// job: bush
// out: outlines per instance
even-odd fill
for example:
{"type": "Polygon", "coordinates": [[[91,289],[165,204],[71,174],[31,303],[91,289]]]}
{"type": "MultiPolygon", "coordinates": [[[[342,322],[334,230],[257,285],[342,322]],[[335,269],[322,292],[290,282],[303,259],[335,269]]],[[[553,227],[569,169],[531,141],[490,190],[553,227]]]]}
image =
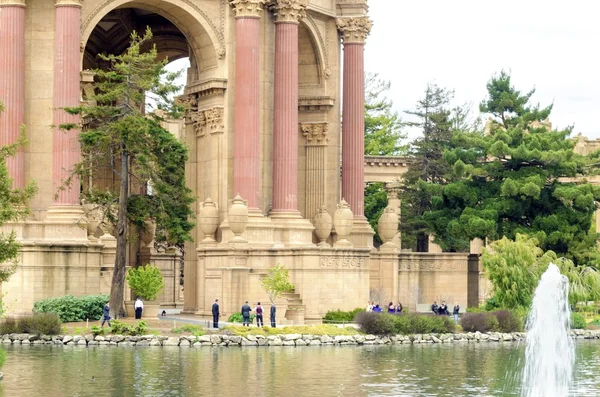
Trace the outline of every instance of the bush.
{"type": "Polygon", "coordinates": [[[105,335],[106,329],[96,325],[92,325],[94,326],[91,326],[91,331],[93,335],[97,336],[101,335],[105,335]]]}
{"type": "MultiPolygon", "coordinates": [[[[111,333],[121,335],[129,335],[133,336],[144,335],[148,329],[147,325],[145,321],[140,321],[135,324],[128,325],[118,320],[111,320],[111,333]]],[[[93,328],[91,332],[94,332],[93,328]]]]}
{"type": "Polygon", "coordinates": [[[61,333],[62,328],[62,324],[58,316],[53,313],[41,313],[18,318],[6,317],[0,324],[0,334],[22,333],[46,335],[56,335],[61,333]]]}
{"type": "Polygon", "coordinates": [[[523,323],[520,317],[515,313],[511,311],[507,310],[501,310],[492,313],[496,318],[498,322],[498,331],[505,333],[518,332],[522,331],[523,327],[523,323]]]}
{"type": "Polygon", "coordinates": [[[165,287],[163,275],[158,267],[148,264],[147,265],[129,269],[126,278],[129,286],[134,292],[138,296],[145,300],[153,301],[157,299],[158,294],[165,287]]]}
{"type": "Polygon", "coordinates": [[[18,333],[18,326],[17,321],[15,318],[11,317],[7,317],[2,321],[0,323],[0,334],[4,335],[7,334],[18,333]]]}
{"type": "MultiPolygon", "coordinates": [[[[236,313],[234,313],[228,318],[227,322],[236,323],[242,323],[243,321],[243,317],[240,311],[236,313]]],[[[254,320],[255,316],[254,314],[250,314],[250,322],[252,323],[254,320]]]]}
{"type": "Polygon", "coordinates": [[[378,334],[377,321],[378,317],[382,314],[378,313],[370,312],[369,313],[365,312],[361,312],[356,316],[355,321],[359,326],[361,331],[367,334],[378,334]]]}
{"type": "Polygon", "coordinates": [[[19,317],[17,320],[18,327],[19,333],[34,333],[35,325],[35,321],[33,317],[34,316],[27,316],[23,317],[19,317]]]}
{"type": "Polygon", "coordinates": [[[324,318],[323,317],[324,322],[340,323],[344,323],[353,322],[357,315],[357,314],[365,311],[366,310],[361,308],[357,308],[351,311],[343,311],[339,310],[327,312],[324,318]]]}
{"type": "Polygon", "coordinates": [[[362,312],[357,315],[355,320],[360,327],[361,331],[365,333],[378,335],[391,334],[412,334],[435,333],[451,333],[455,331],[455,325],[452,319],[446,316],[435,316],[418,314],[400,315],[392,315],[384,313],[368,313],[362,312]]]}
{"type": "Polygon", "coordinates": [[[4,348],[0,348],[0,368],[2,368],[5,363],[6,359],[6,350],[5,352],[4,348]]]}
{"type": "Polygon", "coordinates": [[[56,313],[62,322],[79,322],[89,320],[95,321],[101,319],[104,305],[108,299],[108,295],[91,295],[78,298],[70,295],[46,299],[35,302],[33,309],[34,313],[56,313]]]}
{"type": "Polygon", "coordinates": [[[499,322],[497,318],[493,314],[489,313],[467,313],[462,316],[461,321],[461,325],[464,331],[469,332],[476,332],[478,331],[483,333],[486,332],[497,331],[499,328],[499,322]]]}
{"type": "Polygon", "coordinates": [[[586,327],[586,322],[585,318],[582,314],[578,313],[572,313],[571,316],[571,328],[574,329],[585,329],[586,327]]]}

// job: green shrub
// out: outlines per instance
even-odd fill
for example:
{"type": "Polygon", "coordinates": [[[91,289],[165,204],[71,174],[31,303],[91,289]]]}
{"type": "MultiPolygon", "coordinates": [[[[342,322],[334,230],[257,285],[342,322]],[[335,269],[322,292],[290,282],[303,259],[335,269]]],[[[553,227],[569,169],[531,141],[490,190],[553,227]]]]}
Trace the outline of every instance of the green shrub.
{"type": "Polygon", "coordinates": [[[351,311],[344,311],[338,310],[332,311],[328,311],[323,319],[325,323],[326,322],[339,323],[344,323],[353,322],[357,314],[365,311],[366,310],[361,308],[357,308],[351,311]]]}
{"type": "Polygon", "coordinates": [[[362,332],[379,335],[388,334],[412,334],[435,333],[451,333],[455,331],[455,325],[449,316],[435,316],[419,314],[398,315],[394,315],[383,313],[369,313],[361,312],[356,317],[356,322],[359,326],[362,332]]]}
{"type": "Polygon", "coordinates": [[[501,306],[499,302],[497,300],[496,296],[493,296],[488,299],[487,299],[484,307],[486,311],[491,311],[496,310],[501,308],[501,306]]]}
{"type": "Polygon", "coordinates": [[[572,313],[571,316],[571,328],[574,329],[585,329],[586,327],[586,323],[585,318],[582,314],[578,313],[572,313]]]}
{"type": "Polygon", "coordinates": [[[153,301],[157,299],[158,294],[165,287],[163,275],[158,267],[153,265],[147,264],[147,265],[129,269],[126,278],[129,286],[134,292],[138,296],[145,300],[153,301]]]}
{"type": "MultiPolygon", "coordinates": [[[[236,323],[242,323],[243,321],[243,317],[240,311],[236,313],[234,313],[228,318],[227,322],[236,323]]],[[[250,322],[252,323],[254,320],[255,316],[254,314],[250,314],[250,322]]]]}
{"type": "Polygon", "coordinates": [[[6,361],[6,350],[5,352],[4,348],[0,348],[0,368],[2,368],[6,361]]]}
{"type": "Polygon", "coordinates": [[[498,322],[498,331],[505,333],[518,332],[522,331],[523,327],[523,323],[520,317],[515,313],[511,311],[507,310],[501,310],[492,313],[496,318],[498,322]]]}
{"type": "Polygon", "coordinates": [[[360,312],[356,317],[355,321],[359,326],[361,331],[367,334],[378,334],[377,322],[378,318],[382,314],[372,312],[366,313],[368,312],[360,312]]]}
{"type": "Polygon", "coordinates": [[[130,325],[128,328],[128,333],[133,336],[143,335],[146,334],[146,333],[148,329],[147,325],[145,321],[139,321],[138,323],[134,325],[130,325]]]}
{"type": "MultiPolygon", "coordinates": [[[[111,320],[111,334],[126,335],[137,336],[146,334],[148,329],[147,325],[145,321],[140,321],[135,324],[129,325],[122,322],[118,320],[111,320]]],[[[92,332],[94,331],[92,328],[92,332]]]]}
{"type": "Polygon", "coordinates": [[[0,323],[0,334],[3,334],[1,335],[7,334],[18,333],[18,324],[16,319],[12,317],[5,317],[0,323]]]}
{"type": "Polygon", "coordinates": [[[497,317],[490,313],[467,313],[462,316],[461,321],[461,325],[464,331],[469,332],[476,332],[478,331],[483,333],[486,332],[497,331],[499,328],[499,323],[497,317]]]}
{"type": "Polygon", "coordinates": [[[91,326],[91,330],[92,334],[96,336],[101,335],[105,335],[106,331],[106,329],[96,325],[92,325],[94,326],[91,326]]]}
{"type": "Polygon", "coordinates": [[[98,320],[102,317],[104,305],[108,299],[108,295],[91,295],[78,298],[70,295],[46,299],[35,302],[33,309],[34,313],[56,313],[62,322],[79,322],[89,320],[98,320]]]}
{"type": "Polygon", "coordinates": [[[113,334],[127,334],[129,330],[129,327],[124,323],[118,320],[111,320],[111,324],[110,326],[112,335],[113,334]]]}
{"type": "Polygon", "coordinates": [[[34,316],[27,315],[29,316],[19,317],[17,321],[18,327],[18,332],[21,333],[34,333],[35,325],[35,321],[33,317],[34,316]]]}
{"type": "Polygon", "coordinates": [[[33,319],[32,324],[32,333],[43,335],[57,335],[61,333],[62,323],[59,317],[54,313],[35,313],[31,318],[33,319]]]}

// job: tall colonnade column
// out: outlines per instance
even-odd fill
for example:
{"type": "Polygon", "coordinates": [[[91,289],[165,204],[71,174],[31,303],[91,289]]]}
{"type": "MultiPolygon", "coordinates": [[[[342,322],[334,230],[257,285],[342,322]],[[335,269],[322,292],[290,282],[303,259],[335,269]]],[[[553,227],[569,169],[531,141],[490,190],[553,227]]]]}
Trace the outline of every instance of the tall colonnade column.
{"type": "Polygon", "coordinates": [[[82,212],[79,201],[80,187],[80,182],[78,178],[73,178],[69,187],[64,186],[65,180],[71,176],[74,165],[80,161],[80,147],[78,139],[79,129],[72,129],[68,131],[59,128],[60,125],[79,123],[79,116],[70,115],[63,108],[68,107],[75,107],[80,105],[81,96],[80,91],[80,79],[81,5],[81,0],[56,0],[55,7],[54,75],[53,114],[54,135],[53,146],[53,189],[57,193],[54,203],[50,208],[47,216],[48,220],[61,219],[67,219],[80,216],[82,212]]]}
{"type": "MultiPolygon", "coordinates": [[[[0,115],[0,146],[11,145],[19,139],[21,125],[25,122],[25,17],[26,7],[25,0],[0,0],[0,99],[5,109],[0,115]]],[[[21,189],[25,187],[24,156],[22,148],[14,156],[7,159],[8,172],[13,181],[13,187],[21,189]]]]}
{"type": "Polygon", "coordinates": [[[276,16],[274,86],[274,118],[273,141],[273,201],[271,213],[272,219],[282,215],[301,218],[297,207],[298,195],[298,32],[299,20],[305,17],[305,9],[309,0],[275,0],[272,8],[276,16]]]}
{"type": "Polygon", "coordinates": [[[365,94],[364,85],[364,47],[366,39],[372,26],[371,20],[366,16],[357,16],[355,17],[342,17],[337,19],[337,27],[342,32],[343,48],[343,94],[342,117],[342,196],[348,203],[353,213],[355,218],[352,242],[356,245],[365,245],[372,246],[372,238],[373,232],[364,216],[364,98],[365,94]]]}
{"type": "Polygon", "coordinates": [[[259,207],[260,175],[260,94],[260,18],[266,0],[230,0],[230,4],[234,7],[236,15],[235,86],[234,133],[234,195],[239,193],[243,199],[247,200],[249,209],[257,211],[259,207]]]}

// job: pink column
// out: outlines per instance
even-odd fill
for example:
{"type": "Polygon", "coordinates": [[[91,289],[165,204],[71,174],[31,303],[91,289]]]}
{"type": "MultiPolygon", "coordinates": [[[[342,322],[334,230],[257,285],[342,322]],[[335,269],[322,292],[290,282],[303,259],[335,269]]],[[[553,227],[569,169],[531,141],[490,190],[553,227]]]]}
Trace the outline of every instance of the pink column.
{"type": "Polygon", "coordinates": [[[355,217],[364,217],[364,97],[365,93],[364,86],[364,43],[371,27],[371,21],[366,17],[353,17],[351,18],[342,18],[337,21],[338,27],[342,32],[344,44],[343,97],[342,122],[342,197],[348,202],[355,217]]]}
{"type": "Polygon", "coordinates": [[[236,23],[236,50],[235,93],[234,160],[234,195],[238,193],[247,201],[249,209],[258,209],[259,204],[260,150],[259,115],[260,111],[259,106],[260,99],[259,92],[260,70],[259,56],[260,48],[260,17],[248,15],[238,12],[236,23]]]}
{"type": "MultiPolygon", "coordinates": [[[[0,100],[6,109],[0,115],[0,146],[12,144],[18,139],[20,132],[20,126],[24,124],[25,102],[25,1],[14,0],[0,3],[0,100]]],[[[24,153],[20,149],[15,156],[7,159],[8,172],[13,181],[13,188],[24,188],[25,184],[24,175],[24,153]]]]}
{"type": "Polygon", "coordinates": [[[57,0],[55,14],[54,75],[53,124],[55,125],[53,147],[53,187],[58,194],[55,200],[55,205],[79,205],[80,182],[76,177],[67,189],[59,190],[73,170],[73,166],[80,160],[80,147],[78,139],[79,130],[73,129],[68,131],[57,128],[58,126],[71,123],[79,124],[79,116],[70,115],[62,108],[69,107],[75,107],[80,105],[80,79],[81,5],[77,0],[69,1],[57,0]]]}
{"type": "Polygon", "coordinates": [[[274,84],[275,88],[274,99],[273,163],[273,199],[272,212],[297,212],[298,147],[298,22],[285,22],[277,22],[276,27],[274,84]]]}

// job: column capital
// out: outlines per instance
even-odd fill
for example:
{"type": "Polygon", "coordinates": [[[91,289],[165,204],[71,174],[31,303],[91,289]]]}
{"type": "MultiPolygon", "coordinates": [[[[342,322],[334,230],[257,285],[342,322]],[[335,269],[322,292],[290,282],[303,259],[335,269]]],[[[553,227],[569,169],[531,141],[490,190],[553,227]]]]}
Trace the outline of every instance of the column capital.
{"type": "Polygon", "coordinates": [[[82,6],[83,1],[81,0],[56,0],[55,3],[55,7],[77,7],[81,8],[82,6]]]}
{"type": "Polygon", "coordinates": [[[329,123],[325,122],[323,123],[302,123],[301,125],[302,135],[306,138],[307,146],[319,146],[326,145],[328,140],[328,133],[329,123]]]}
{"type": "Polygon", "coordinates": [[[229,4],[234,8],[236,14],[236,18],[260,18],[263,8],[263,6],[266,2],[266,0],[229,0],[229,4]]]}
{"type": "Polygon", "coordinates": [[[0,8],[5,7],[26,7],[26,1],[24,0],[0,0],[0,8]]]}
{"type": "Polygon", "coordinates": [[[272,0],[269,4],[269,8],[275,15],[276,19],[276,23],[297,23],[306,16],[305,10],[308,4],[308,0],[272,0]]]}
{"type": "Polygon", "coordinates": [[[370,18],[366,16],[361,16],[359,17],[344,17],[336,19],[337,27],[341,32],[344,44],[353,43],[364,44],[373,24],[370,18]]]}

